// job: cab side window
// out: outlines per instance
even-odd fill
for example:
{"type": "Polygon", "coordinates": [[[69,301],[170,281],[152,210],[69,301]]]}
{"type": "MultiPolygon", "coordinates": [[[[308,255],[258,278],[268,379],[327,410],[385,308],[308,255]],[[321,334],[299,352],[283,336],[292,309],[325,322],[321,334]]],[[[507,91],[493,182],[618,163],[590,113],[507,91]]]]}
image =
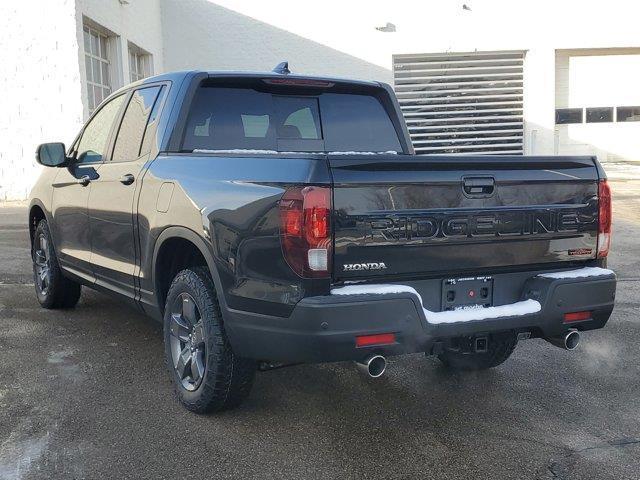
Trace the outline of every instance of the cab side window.
{"type": "Polygon", "coordinates": [[[116,138],[112,161],[116,162],[131,161],[138,159],[140,155],[149,152],[141,152],[143,139],[148,122],[161,88],[160,86],[139,89],[134,92],[130,100],[125,112],[116,138]]]}
{"type": "Polygon", "coordinates": [[[85,127],[77,149],[77,162],[82,163],[90,163],[101,162],[106,152],[109,135],[112,126],[123,103],[126,96],[124,94],[114,98],[104,105],[85,127]]]}

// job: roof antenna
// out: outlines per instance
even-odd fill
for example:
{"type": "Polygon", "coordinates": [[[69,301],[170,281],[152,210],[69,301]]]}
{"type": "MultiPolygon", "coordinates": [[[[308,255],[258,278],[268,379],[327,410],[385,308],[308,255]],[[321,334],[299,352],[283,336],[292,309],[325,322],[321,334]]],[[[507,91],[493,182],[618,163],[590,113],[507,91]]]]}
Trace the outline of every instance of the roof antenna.
{"type": "Polygon", "coordinates": [[[272,71],[275,73],[286,75],[291,73],[290,69],[289,71],[288,61],[286,61],[279,63],[272,71]]]}

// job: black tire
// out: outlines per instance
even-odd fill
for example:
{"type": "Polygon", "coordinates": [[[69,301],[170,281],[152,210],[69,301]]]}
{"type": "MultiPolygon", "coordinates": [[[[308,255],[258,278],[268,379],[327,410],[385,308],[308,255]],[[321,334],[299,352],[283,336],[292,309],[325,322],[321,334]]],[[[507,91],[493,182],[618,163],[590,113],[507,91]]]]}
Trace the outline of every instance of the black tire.
{"type": "Polygon", "coordinates": [[[167,295],[164,318],[165,359],[172,378],[177,396],[186,409],[198,413],[205,413],[230,409],[239,405],[250,393],[257,366],[256,362],[238,357],[234,354],[225,332],[222,317],[213,282],[207,268],[195,267],[180,271],[174,279],[167,295]],[[191,300],[195,305],[189,307],[191,300]]]}
{"type": "Polygon", "coordinates": [[[81,293],[81,285],[63,276],[58,261],[47,221],[43,219],[37,224],[32,243],[32,258],[34,281],[37,299],[42,307],[48,309],[59,309],[72,308],[78,303],[81,293]]]}
{"type": "Polygon", "coordinates": [[[514,351],[517,344],[517,338],[515,334],[511,332],[495,334],[489,335],[489,340],[487,352],[482,353],[470,352],[466,352],[462,350],[447,350],[443,353],[437,356],[445,366],[454,370],[463,370],[468,371],[479,370],[483,370],[495,367],[506,361],[514,351]]]}

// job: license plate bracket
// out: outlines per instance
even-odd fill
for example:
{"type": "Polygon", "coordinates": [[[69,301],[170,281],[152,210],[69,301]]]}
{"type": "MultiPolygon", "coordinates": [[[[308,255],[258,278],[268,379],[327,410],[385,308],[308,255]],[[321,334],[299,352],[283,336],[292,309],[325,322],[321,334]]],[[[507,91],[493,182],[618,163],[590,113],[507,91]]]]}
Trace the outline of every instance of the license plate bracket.
{"type": "Polygon", "coordinates": [[[461,309],[459,308],[485,307],[489,307],[493,305],[493,278],[488,276],[483,276],[479,277],[449,278],[442,281],[441,311],[461,309]]]}

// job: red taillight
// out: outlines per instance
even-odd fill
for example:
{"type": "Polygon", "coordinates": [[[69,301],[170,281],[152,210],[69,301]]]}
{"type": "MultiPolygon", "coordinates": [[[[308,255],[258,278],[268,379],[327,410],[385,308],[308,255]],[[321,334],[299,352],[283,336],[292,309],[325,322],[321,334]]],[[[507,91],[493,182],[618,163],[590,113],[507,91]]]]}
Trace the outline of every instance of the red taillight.
{"type": "Polygon", "coordinates": [[[579,312],[575,312],[565,313],[564,316],[564,321],[565,323],[569,322],[573,322],[585,320],[590,319],[592,315],[592,311],[583,311],[579,312]]]}
{"type": "Polygon", "coordinates": [[[611,241],[612,214],[611,193],[610,188],[606,180],[600,180],[598,192],[599,206],[598,234],[597,253],[597,258],[603,258],[608,255],[611,241]]]}
{"type": "Polygon", "coordinates": [[[279,204],[280,212],[280,232],[282,248],[285,258],[290,267],[299,275],[303,277],[326,277],[329,272],[331,252],[331,227],[330,223],[331,205],[331,189],[326,187],[308,186],[289,188],[284,194],[279,204]]]}
{"type": "Polygon", "coordinates": [[[296,237],[301,235],[302,229],[302,217],[301,210],[294,207],[286,211],[284,219],[284,231],[288,236],[292,236],[296,237]]]}
{"type": "Polygon", "coordinates": [[[377,345],[385,345],[394,344],[396,341],[396,337],[394,333],[386,333],[382,334],[378,334],[359,336],[356,337],[356,347],[361,347],[377,345]]]}

